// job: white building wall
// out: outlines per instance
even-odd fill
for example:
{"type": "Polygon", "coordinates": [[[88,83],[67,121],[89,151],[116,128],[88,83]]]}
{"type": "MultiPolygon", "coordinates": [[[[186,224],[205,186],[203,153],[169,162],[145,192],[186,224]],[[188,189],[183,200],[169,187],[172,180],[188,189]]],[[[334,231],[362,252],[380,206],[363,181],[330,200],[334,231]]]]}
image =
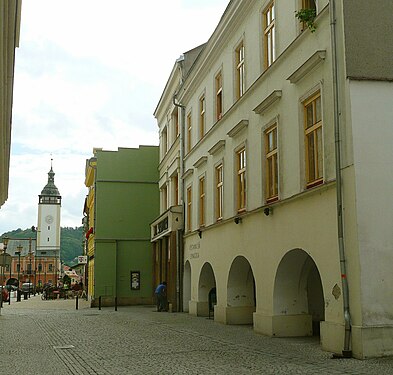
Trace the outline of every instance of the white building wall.
{"type": "MultiPolygon", "coordinates": [[[[360,261],[360,299],[362,315],[358,325],[363,332],[363,336],[371,336],[379,345],[387,350],[386,354],[393,353],[393,300],[392,296],[393,274],[390,269],[393,262],[393,231],[393,212],[389,207],[393,194],[393,149],[390,142],[393,138],[393,84],[389,82],[361,81],[350,81],[349,86],[351,97],[351,109],[354,157],[354,176],[356,183],[356,220],[358,239],[358,246],[360,261]],[[376,330],[385,330],[384,334],[376,334],[376,330]]],[[[366,343],[362,350],[366,352],[369,348],[366,343]]]]}

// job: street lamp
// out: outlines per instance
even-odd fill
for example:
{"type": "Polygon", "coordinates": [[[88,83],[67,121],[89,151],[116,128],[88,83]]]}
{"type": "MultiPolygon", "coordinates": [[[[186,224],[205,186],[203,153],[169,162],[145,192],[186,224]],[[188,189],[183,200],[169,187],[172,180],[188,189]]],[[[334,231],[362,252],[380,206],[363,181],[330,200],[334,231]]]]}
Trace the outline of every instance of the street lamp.
{"type": "Polygon", "coordinates": [[[2,307],[3,301],[3,289],[5,286],[5,274],[4,270],[5,266],[5,256],[9,239],[8,237],[4,237],[3,240],[3,253],[2,272],[1,293],[0,298],[1,302],[0,306],[2,307]]]}
{"type": "Polygon", "coordinates": [[[23,246],[19,245],[18,244],[17,249],[18,251],[14,253],[17,255],[18,255],[18,267],[17,272],[18,270],[18,283],[17,298],[17,302],[21,301],[20,300],[20,262],[21,252],[23,248],[23,246]]]}

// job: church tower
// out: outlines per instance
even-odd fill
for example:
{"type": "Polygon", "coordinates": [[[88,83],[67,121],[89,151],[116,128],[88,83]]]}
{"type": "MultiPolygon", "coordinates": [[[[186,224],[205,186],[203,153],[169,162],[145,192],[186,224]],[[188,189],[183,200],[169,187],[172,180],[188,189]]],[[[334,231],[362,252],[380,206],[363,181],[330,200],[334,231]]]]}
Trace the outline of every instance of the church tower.
{"type": "Polygon", "coordinates": [[[55,174],[51,162],[51,168],[48,174],[48,182],[39,195],[37,233],[37,247],[36,251],[37,273],[40,279],[38,284],[50,283],[56,285],[60,271],[60,229],[61,207],[61,197],[59,191],[54,183],[54,178],[55,174]]]}

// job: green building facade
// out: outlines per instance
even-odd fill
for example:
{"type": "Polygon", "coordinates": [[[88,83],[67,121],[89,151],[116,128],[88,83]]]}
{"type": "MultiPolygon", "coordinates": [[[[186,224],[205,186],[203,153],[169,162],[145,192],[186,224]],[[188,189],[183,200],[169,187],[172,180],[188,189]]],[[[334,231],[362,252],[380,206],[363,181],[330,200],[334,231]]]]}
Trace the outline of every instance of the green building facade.
{"type": "Polygon", "coordinates": [[[142,304],[153,303],[153,262],[152,247],[150,241],[150,224],[159,212],[158,168],[159,150],[158,146],[141,146],[137,148],[120,148],[116,151],[95,150],[94,213],[94,290],[93,305],[97,305],[100,296],[103,304],[110,305],[114,303],[116,296],[118,305],[142,304]]]}

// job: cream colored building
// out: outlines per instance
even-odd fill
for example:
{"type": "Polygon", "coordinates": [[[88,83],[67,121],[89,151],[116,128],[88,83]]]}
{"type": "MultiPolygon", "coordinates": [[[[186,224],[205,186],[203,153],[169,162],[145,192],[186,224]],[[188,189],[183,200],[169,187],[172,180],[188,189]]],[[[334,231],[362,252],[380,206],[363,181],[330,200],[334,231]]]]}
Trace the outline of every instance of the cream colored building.
{"type": "Polygon", "coordinates": [[[15,52],[16,47],[19,47],[20,26],[21,12],[21,0],[9,0],[0,2],[0,95],[1,99],[0,104],[0,208],[8,197],[9,172],[11,141],[12,107],[14,76],[15,52]]]}
{"type": "Polygon", "coordinates": [[[239,0],[230,2],[218,25],[186,76],[177,85],[163,92],[168,104],[156,116],[160,125],[162,157],[160,166],[161,188],[169,191],[172,169],[178,172],[182,148],[175,144],[172,148],[163,134],[163,125],[170,114],[170,100],[176,92],[175,103],[185,109],[179,125],[184,152],[182,179],[184,186],[184,274],[182,296],[184,310],[199,316],[209,316],[209,306],[214,304],[214,319],[225,324],[252,324],[256,332],[272,336],[307,336],[319,333],[322,348],[342,355],[363,358],[393,354],[393,230],[393,215],[390,205],[393,189],[392,113],[393,91],[392,36],[389,29],[393,19],[393,3],[388,0],[305,1],[269,0],[247,1],[239,0]],[[312,31],[294,15],[303,8],[315,9],[316,17],[311,23],[312,31]]]}

